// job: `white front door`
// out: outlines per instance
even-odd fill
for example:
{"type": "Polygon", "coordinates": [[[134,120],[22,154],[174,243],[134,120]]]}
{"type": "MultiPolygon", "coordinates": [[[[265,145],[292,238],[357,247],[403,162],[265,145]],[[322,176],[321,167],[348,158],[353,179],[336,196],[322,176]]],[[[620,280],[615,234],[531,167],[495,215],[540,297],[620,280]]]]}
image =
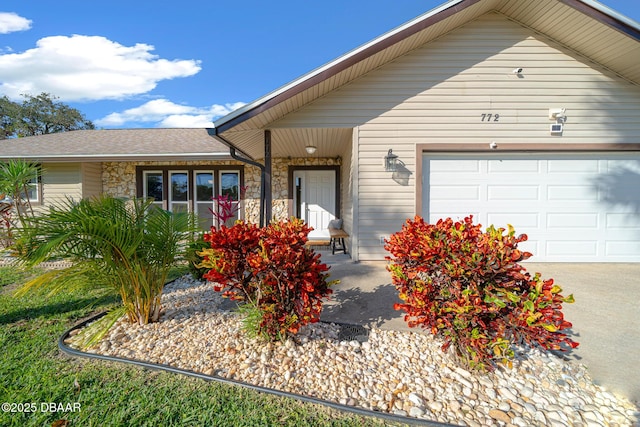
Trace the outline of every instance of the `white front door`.
{"type": "Polygon", "coordinates": [[[302,170],[294,172],[294,204],[296,208],[295,214],[304,220],[309,226],[313,228],[309,235],[310,240],[329,240],[328,223],[332,220],[336,218],[336,175],[334,170],[302,170]]]}

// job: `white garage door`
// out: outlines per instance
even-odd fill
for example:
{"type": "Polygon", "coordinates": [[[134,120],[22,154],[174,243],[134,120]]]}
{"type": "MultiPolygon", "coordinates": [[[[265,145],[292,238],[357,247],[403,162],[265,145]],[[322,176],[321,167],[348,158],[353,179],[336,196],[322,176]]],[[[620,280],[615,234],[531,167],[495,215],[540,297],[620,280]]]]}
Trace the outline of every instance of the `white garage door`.
{"type": "Polygon", "coordinates": [[[518,246],[535,254],[529,261],[538,262],[640,262],[640,156],[636,153],[625,153],[621,155],[597,154],[551,154],[529,153],[523,154],[485,155],[465,154],[440,155],[426,154],[423,159],[423,216],[433,223],[440,218],[462,219],[470,214],[474,214],[474,221],[486,227],[491,224],[502,228],[511,223],[518,233],[526,233],[530,239],[518,246]]]}

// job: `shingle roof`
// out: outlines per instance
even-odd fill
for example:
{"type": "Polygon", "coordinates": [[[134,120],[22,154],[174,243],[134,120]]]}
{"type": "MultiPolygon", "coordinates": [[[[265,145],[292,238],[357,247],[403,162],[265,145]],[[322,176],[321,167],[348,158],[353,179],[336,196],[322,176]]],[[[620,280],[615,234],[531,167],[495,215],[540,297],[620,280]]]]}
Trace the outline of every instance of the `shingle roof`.
{"type": "Polygon", "coordinates": [[[165,160],[226,159],[230,157],[228,148],[210,136],[205,128],[189,129],[183,128],[167,129],[155,128],[150,129],[81,130],[13,139],[0,140],[0,159],[23,158],[41,161],[95,161],[136,159],[141,160],[165,160]]]}

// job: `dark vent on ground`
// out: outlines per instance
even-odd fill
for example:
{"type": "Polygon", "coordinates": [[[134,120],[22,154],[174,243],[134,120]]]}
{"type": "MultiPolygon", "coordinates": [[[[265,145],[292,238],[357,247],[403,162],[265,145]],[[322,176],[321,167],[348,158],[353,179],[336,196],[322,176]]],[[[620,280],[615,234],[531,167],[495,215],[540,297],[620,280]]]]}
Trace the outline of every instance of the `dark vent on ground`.
{"type": "Polygon", "coordinates": [[[368,340],[369,334],[369,330],[364,327],[360,325],[342,324],[337,324],[340,328],[338,337],[340,341],[353,341],[364,342],[368,340]]]}

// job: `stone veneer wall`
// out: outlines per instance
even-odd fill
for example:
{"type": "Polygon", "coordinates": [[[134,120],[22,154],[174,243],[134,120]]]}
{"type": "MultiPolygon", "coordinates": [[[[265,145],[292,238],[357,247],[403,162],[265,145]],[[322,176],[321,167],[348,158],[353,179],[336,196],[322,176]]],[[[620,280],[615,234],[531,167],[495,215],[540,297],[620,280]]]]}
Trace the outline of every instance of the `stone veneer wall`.
{"type": "MultiPolygon", "coordinates": [[[[244,217],[248,222],[259,223],[260,172],[259,168],[236,161],[189,161],[155,162],[147,161],[145,162],[103,162],[102,176],[104,193],[112,196],[132,198],[136,196],[136,166],[205,166],[214,164],[218,166],[229,165],[239,165],[244,166],[244,185],[247,187],[243,204],[244,217]]],[[[289,214],[288,191],[288,169],[290,165],[299,166],[315,166],[340,165],[340,158],[274,158],[272,166],[272,177],[273,219],[278,220],[288,219],[289,214]]]]}
{"type": "MultiPolygon", "coordinates": [[[[132,198],[136,196],[136,166],[208,166],[212,165],[221,166],[227,165],[244,166],[245,180],[245,185],[247,185],[247,175],[251,174],[251,169],[258,169],[251,166],[235,161],[178,161],[156,162],[152,161],[132,162],[103,162],[102,176],[103,186],[103,192],[108,195],[132,198]]],[[[259,183],[259,170],[255,173],[259,183]]]]}

